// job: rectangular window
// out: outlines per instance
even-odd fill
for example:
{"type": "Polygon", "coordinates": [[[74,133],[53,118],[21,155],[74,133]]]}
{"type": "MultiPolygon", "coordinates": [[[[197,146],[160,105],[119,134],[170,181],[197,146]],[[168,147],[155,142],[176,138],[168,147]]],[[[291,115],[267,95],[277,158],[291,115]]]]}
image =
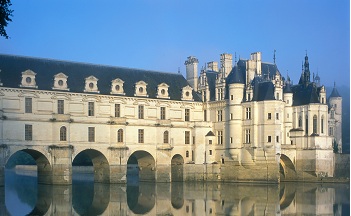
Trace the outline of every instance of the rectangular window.
{"type": "Polygon", "coordinates": [[[190,131],[185,131],[185,144],[190,144],[190,131]]]}
{"type": "Polygon", "coordinates": [[[230,137],[230,143],[233,143],[233,139],[234,138],[230,137]]]}
{"type": "Polygon", "coordinates": [[[185,109],[185,121],[190,121],[190,109],[185,109]]]}
{"type": "Polygon", "coordinates": [[[138,118],[140,119],[144,119],[144,106],[143,105],[139,105],[138,108],[138,118]]]}
{"type": "Polygon", "coordinates": [[[276,136],[276,142],[279,143],[279,136],[276,136]]]}
{"type": "Polygon", "coordinates": [[[144,143],[144,129],[138,129],[138,143],[144,143]]]}
{"type": "Polygon", "coordinates": [[[218,138],[217,136],[218,140],[218,145],[222,145],[223,143],[223,131],[219,131],[217,132],[218,138]]]}
{"type": "Polygon", "coordinates": [[[27,125],[26,123],[25,128],[25,140],[30,141],[32,140],[33,136],[32,137],[33,132],[32,129],[32,125],[27,125]]]}
{"type": "Polygon", "coordinates": [[[324,131],[324,119],[322,116],[321,123],[321,132],[323,135],[324,131]]]}
{"type": "Polygon", "coordinates": [[[209,140],[209,144],[212,145],[212,140],[209,140]]]}
{"type": "Polygon", "coordinates": [[[267,142],[270,143],[271,143],[271,136],[268,136],[268,138],[267,142]]]}
{"type": "Polygon", "coordinates": [[[94,102],[88,102],[88,116],[94,116],[94,102]]]}
{"type": "Polygon", "coordinates": [[[204,110],[204,121],[207,121],[207,110],[204,110]]]}
{"type": "Polygon", "coordinates": [[[161,120],[165,120],[166,118],[166,108],[164,107],[160,107],[160,116],[161,120]]]}
{"type": "Polygon", "coordinates": [[[121,112],[120,108],[120,104],[115,104],[115,117],[121,117],[121,115],[120,110],[121,112]]]}
{"type": "Polygon", "coordinates": [[[221,122],[222,120],[222,110],[218,110],[218,122],[221,122]]]}
{"type": "Polygon", "coordinates": [[[95,142],[95,127],[88,127],[88,141],[91,142],[95,142]]]}
{"type": "Polygon", "coordinates": [[[279,120],[279,113],[276,113],[276,120],[279,120]]]}
{"type": "Polygon", "coordinates": [[[230,119],[233,120],[233,113],[230,113],[230,119]]]}
{"type": "Polygon", "coordinates": [[[209,155],[212,155],[212,150],[209,150],[209,155]]]}
{"type": "Polygon", "coordinates": [[[25,98],[25,113],[32,113],[32,98],[25,98]]]}
{"type": "Polygon", "coordinates": [[[248,93],[248,101],[251,101],[251,95],[252,94],[248,93]]]}
{"type": "Polygon", "coordinates": [[[250,143],[251,142],[250,129],[246,129],[245,132],[245,143],[250,143]]]}
{"type": "Polygon", "coordinates": [[[232,94],[231,96],[231,100],[235,99],[234,98],[232,94]]]}
{"type": "Polygon", "coordinates": [[[270,121],[271,117],[271,113],[268,113],[268,118],[270,121]]]}
{"type": "Polygon", "coordinates": [[[193,138],[192,142],[193,141],[192,143],[194,146],[195,142],[195,136],[191,137],[193,138]]]}
{"type": "Polygon", "coordinates": [[[58,100],[57,103],[57,113],[60,114],[64,114],[64,100],[58,100]]]}
{"type": "Polygon", "coordinates": [[[247,120],[251,119],[251,109],[252,108],[248,107],[246,109],[246,119],[249,119],[247,120]]]}

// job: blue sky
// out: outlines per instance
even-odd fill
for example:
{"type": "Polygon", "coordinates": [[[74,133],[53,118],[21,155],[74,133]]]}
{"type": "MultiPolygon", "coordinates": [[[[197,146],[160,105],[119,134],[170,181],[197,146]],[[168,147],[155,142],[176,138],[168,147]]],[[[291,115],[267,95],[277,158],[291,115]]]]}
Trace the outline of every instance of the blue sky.
{"type": "Polygon", "coordinates": [[[156,0],[144,1],[130,0],[126,1],[108,0],[59,0],[46,1],[32,0],[12,0],[13,18],[7,29],[10,39],[0,38],[0,53],[56,59],[170,72],[177,72],[178,68],[185,74],[184,62],[190,54],[199,58],[199,69],[210,61],[219,61],[220,53],[236,53],[237,57],[247,59],[252,52],[261,51],[264,62],[273,62],[273,51],[276,50],[276,62],[280,71],[285,77],[288,72],[295,84],[301,75],[301,66],[307,49],[311,71],[320,75],[322,84],[332,87],[334,80],[338,86],[350,86],[350,4],[348,0],[296,0],[292,1],[270,0],[249,0],[245,1],[229,0],[210,1],[198,0],[156,0]]]}

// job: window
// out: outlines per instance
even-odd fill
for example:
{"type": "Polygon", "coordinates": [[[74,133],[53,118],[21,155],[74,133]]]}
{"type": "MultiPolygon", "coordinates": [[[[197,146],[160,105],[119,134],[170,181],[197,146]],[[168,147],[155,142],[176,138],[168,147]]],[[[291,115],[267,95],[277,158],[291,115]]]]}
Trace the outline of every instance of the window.
{"type": "Polygon", "coordinates": [[[209,150],[209,155],[212,155],[212,150],[209,150]]]}
{"type": "Polygon", "coordinates": [[[279,143],[279,136],[276,136],[276,142],[279,143]]]}
{"type": "Polygon", "coordinates": [[[268,136],[268,138],[267,142],[270,143],[271,141],[271,136],[268,136]]]}
{"type": "Polygon", "coordinates": [[[190,144],[190,131],[185,131],[185,144],[190,144]]]}
{"type": "Polygon", "coordinates": [[[234,138],[230,137],[230,143],[233,143],[233,139],[234,138]]]}
{"type": "Polygon", "coordinates": [[[333,127],[329,127],[329,136],[333,136],[334,135],[333,131],[334,133],[333,127]]]}
{"type": "Polygon", "coordinates": [[[317,115],[314,115],[313,118],[313,133],[316,134],[317,134],[317,115]]]}
{"type": "Polygon", "coordinates": [[[231,96],[231,100],[235,99],[234,98],[232,94],[231,96]]]}
{"type": "Polygon", "coordinates": [[[288,112],[287,117],[289,120],[289,114],[288,112]]]}
{"type": "Polygon", "coordinates": [[[160,112],[160,116],[161,120],[165,120],[166,118],[166,108],[165,107],[161,107],[160,112]]]}
{"type": "Polygon", "coordinates": [[[323,135],[324,131],[324,116],[322,116],[321,121],[321,132],[323,135]]]}
{"type": "Polygon", "coordinates": [[[117,132],[117,141],[118,143],[122,143],[123,141],[123,129],[119,129],[117,132]]]}
{"type": "Polygon", "coordinates": [[[223,131],[219,131],[217,132],[218,138],[217,136],[218,140],[218,144],[221,145],[223,144],[223,131]]]}
{"type": "Polygon", "coordinates": [[[58,100],[57,103],[57,113],[60,114],[64,114],[64,100],[58,100]]]}
{"type": "Polygon", "coordinates": [[[67,130],[65,126],[62,126],[60,129],[60,141],[67,141],[67,130]]]}
{"type": "Polygon", "coordinates": [[[250,143],[251,141],[251,140],[250,137],[251,139],[250,133],[250,129],[246,129],[245,132],[245,143],[250,143]]]}
{"type": "Polygon", "coordinates": [[[303,117],[299,116],[298,123],[298,127],[301,128],[302,128],[302,118],[303,117]]]}
{"type": "Polygon", "coordinates": [[[185,109],[185,121],[190,121],[190,109],[185,109]]]}
{"type": "Polygon", "coordinates": [[[94,102],[88,102],[88,116],[94,116],[94,102]]]}
{"type": "Polygon", "coordinates": [[[251,109],[252,108],[248,107],[246,109],[246,119],[251,119],[251,109]]]}
{"type": "Polygon", "coordinates": [[[209,144],[212,145],[212,140],[209,140],[209,144]]]}
{"type": "Polygon", "coordinates": [[[95,142],[95,127],[88,127],[88,141],[91,142],[95,142]]]}
{"type": "Polygon", "coordinates": [[[32,113],[32,98],[25,98],[25,113],[32,113]]]}
{"type": "Polygon", "coordinates": [[[33,132],[32,129],[32,125],[27,125],[26,123],[25,128],[25,140],[30,141],[32,140],[33,136],[32,137],[33,132]]]}
{"type": "Polygon", "coordinates": [[[207,110],[204,110],[204,121],[207,121],[207,110]]]}
{"type": "Polygon", "coordinates": [[[278,100],[280,100],[280,96],[278,92],[276,98],[278,100]]]}
{"type": "Polygon", "coordinates": [[[309,130],[308,125],[308,117],[306,114],[305,127],[305,134],[308,134],[308,128],[309,130]]]}
{"type": "Polygon", "coordinates": [[[138,129],[138,143],[144,143],[144,129],[138,129]]]}
{"type": "Polygon", "coordinates": [[[251,99],[251,95],[252,94],[248,93],[248,101],[252,100],[251,99]]]}
{"type": "Polygon", "coordinates": [[[186,157],[189,157],[189,151],[186,151],[186,157]]]}
{"type": "Polygon", "coordinates": [[[233,120],[233,113],[230,113],[230,119],[233,120]]]}
{"type": "Polygon", "coordinates": [[[322,99],[322,104],[324,104],[324,96],[322,99]]]}
{"type": "Polygon", "coordinates": [[[144,106],[143,105],[139,105],[138,108],[138,118],[140,119],[144,119],[144,106]]]}
{"type": "Polygon", "coordinates": [[[270,121],[271,117],[271,113],[268,113],[268,118],[270,121]]]}
{"type": "Polygon", "coordinates": [[[221,122],[222,120],[222,110],[218,110],[218,122],[221,122]]]}
{"type": "Polygon", "coordinates": [[[289,100],[287,100],[287,104],[289,104],[289,100]]]}
{"type": "Polygon", "coordinates": [[[193,138],[192,140],[193,142],[192,141],[193,146],[195,143],[195,136],[191,137],[193,138]]]}
{"type": "Polygon", "coordinates": [[[115,117],[121,117],[121,115],[120,110],[121,112],[120,108],[120,104],[115,104],[115,117]]]}
{"type": "Polygon", "coordinates": [[[276,113],[276,120],[279,120],[279,113],[276,113]]]}
{"type": "Polygon", "coordinates": [[[169,141],[169,132],[167,131],[166,130],[163,134],[163,143],[165,143],[165,144],[169,143],[168,139],[169,141]]]}
{"type": "Polygon", "coordinates": [[[331,119],[334,119],[335,115],[334,117],[335,114],[335,111],[332,110],[331,113],[331,119]]]}

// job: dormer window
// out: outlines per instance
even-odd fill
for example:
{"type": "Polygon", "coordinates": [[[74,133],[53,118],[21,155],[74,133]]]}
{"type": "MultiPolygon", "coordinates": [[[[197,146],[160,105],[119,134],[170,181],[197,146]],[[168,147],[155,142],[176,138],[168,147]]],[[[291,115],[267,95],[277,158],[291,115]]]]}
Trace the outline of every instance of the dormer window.
{"type": "Polygon", "coordinates": [[[146,83],[143,81],[138,81],[140,82],[135,83],[135,92],[134,96],[137,96],[148,97],[147,90],[147,83],[146,83]]]}
{"type": "Polygon", "coordinates": [[[69,91],[67,84],[67,80],[68,76],[67,76],[63,73],[59,73],[54,76],[54,85],[52,89],[55,90],[62,90],[69,91]]]}
{"type": "Polygon", "coordinates": [[[124,90],[124,86],[123,88],[124,82],[124,81],[118,78],[111,81],[111,92],[109,93],[113,94],[116,94],[125,95],[124,90]]]}
{"type": "Polygon", "coordinates": [[[158,85],[157,95],[157,99],[158,98],[170,99],[168,92],[168,90],[169,86],[165,83],[162,83],[158,85]]]}
{"type": "Polygon", "coordinates": [[[22,79],[20,87],[39,88],[38,87],[36,84],[35,78],[36,74],[37,73],[35,73],[31,70],[27,70],[23,72],[22,73],[22,79]]]}
{"type": "Polygon", "coordinates": [[[193,90],[189,85],[182,88],[182,98],[180,99],[184,100],[188,100],[193,101],[192,90],[193,90]]]}
{"type": "Polygon", "coordinates": [[[84,92],[88,92],[99,93],[97,83],[98,79],[97,78],[93,76],[90,76],[85,79],[85,88],[84,92]]]}

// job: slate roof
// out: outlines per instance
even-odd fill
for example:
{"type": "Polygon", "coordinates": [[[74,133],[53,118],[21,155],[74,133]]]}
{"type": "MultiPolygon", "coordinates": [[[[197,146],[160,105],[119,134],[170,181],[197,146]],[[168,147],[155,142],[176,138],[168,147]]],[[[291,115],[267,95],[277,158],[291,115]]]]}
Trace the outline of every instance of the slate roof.
{"type": "MultiPolygon", "coordinates": [[[[156,98],[157,94],[157,86],[162,83],[165,83],[169,85],[168,93],[169,91],[170,100],[181,100],[182,88],[188,85],[187,81],[181,74],[160,72],[148,70],[137,69],[109,66],[55,60],[29,57],[0,54],[0,68],[1,70],[0,77],[4,87],[18,88],[21,82],[22,72],[29,69],[37,73],[36,78],[36,84],[40,90],[48,90],[52,91],[54,76],[55,75],[61,72],[68,76],[67,84],[71,92],[84,93],[85,79],[93,74],[98,80],[97,85],[101,95],[110,95],[111,87],[111,81],[118,78],[124,81],[124,91],[126,96],[134,97],[135,89],[135,83],[142,80],[147,83],[147,93],[150,98],[156,98]]],[[[193,95],[194,101],[201,101],[200,97],[193,91],[193,95]]]]}
{"type": "Polygon", "coordinates": [[[329,99],[331,97],[341,97],[341,96],[337,90],[335,86],[334,87],[330,96],[329,95],[329,99]]]}
{"type": "Polygon", "coordinates": [[[321,89],[321,87],[316,87],[315,83],[311,82],[313,83],[309,83],[306,87],[304,84],[301,84],[295,85],[291,87],[293,94],[293,106],[306,105],[306,104],[315,103],[320,103],[319,100],[319,93],[321,89]]]}

